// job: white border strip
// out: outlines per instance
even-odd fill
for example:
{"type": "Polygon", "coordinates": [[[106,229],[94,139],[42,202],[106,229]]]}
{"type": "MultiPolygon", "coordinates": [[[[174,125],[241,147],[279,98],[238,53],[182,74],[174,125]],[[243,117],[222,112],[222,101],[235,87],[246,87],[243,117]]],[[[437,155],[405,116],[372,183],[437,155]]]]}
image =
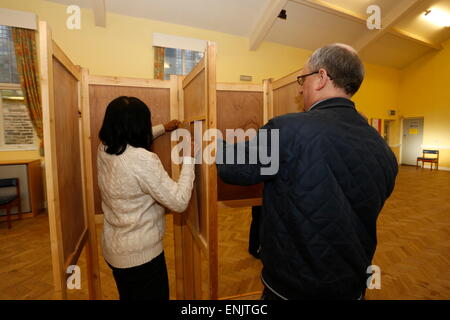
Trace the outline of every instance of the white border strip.
{"type": "Polygon", "coordinates": [[[168,48],[172,48],[190,50],[201,52],[205,52],[207,45],[207,41],[198,39],[176,36],[167,34],[157,33],[153,33],[153,46],[163,47],[168,48]]]}
{"type": "Polygon", "coordinates": [[[8,9],[0,8],[0,25],[2,25],[27,29],[37,30],[37,18],[36,14],[29,12],[12,10],[8,9]]]}

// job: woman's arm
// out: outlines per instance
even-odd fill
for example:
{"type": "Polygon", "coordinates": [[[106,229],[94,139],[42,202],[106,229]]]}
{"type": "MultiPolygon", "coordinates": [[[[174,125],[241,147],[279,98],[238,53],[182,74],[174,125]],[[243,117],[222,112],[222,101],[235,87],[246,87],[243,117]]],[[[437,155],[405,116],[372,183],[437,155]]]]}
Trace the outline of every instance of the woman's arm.
{"type": "Polygon", "coordinates": [[[165,133],[165,132],[169,132],[175,130],[179,127],[180,123],[180,121],[176,120],[172,120],[167,123],[163,125],[162,124],[158,125],[152,127],[152,132],[153,138],[154,140],[165,133]]]}
{"type": "Polygon", "coordinates": [[[157,202],[175,212],[181,212],[185,211],[189,203],[195,178],[194,167],[194,159],[190,157],[183,158],[183,165],[178,182],[171,179],[165,170],[158,156],[150,152],[146,151],[143,153],[139,154],[135,172],[136,176],[143,191],[151,195],[157,202]]]}
{"type": "Polygon", "coordinates": [[[160,124],[159,125],[153,126],[152,129],[153,140],[154,140],[165,133],[165,129],[164,125],[160,124]]]}

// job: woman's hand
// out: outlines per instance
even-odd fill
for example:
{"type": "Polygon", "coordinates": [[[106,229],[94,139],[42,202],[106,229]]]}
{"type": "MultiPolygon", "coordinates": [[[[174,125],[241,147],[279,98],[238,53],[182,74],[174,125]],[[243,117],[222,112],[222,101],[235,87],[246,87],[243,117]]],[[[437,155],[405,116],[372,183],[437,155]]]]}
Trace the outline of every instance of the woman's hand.
{"type": "Polygon", "coordinates": [[[164,125],[165,131],[168,132],[175,130],[180,126],[181,122],[177,120],[172,120],[165,124],[164,125]]]}

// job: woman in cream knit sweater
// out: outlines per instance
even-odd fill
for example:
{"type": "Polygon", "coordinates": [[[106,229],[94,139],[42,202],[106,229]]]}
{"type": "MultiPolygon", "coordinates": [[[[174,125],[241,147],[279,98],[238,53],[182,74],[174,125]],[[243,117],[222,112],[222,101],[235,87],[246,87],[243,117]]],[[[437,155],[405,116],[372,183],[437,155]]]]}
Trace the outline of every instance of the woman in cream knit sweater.
{"type": "Polygon", "coordinates": [[[145,103],[134,97],[119,97],[108,105],[99,137],[102,142],[99,147],[97,160],[98,170],[98,181],[102,199],[102,209],[104,213],[104,221],[102,243],[104,257],[112,270],[121,299],[169,299],[168,279],[163,249],[163,239],[165,228],[164,206],[175,212],[184,212],[189,202],[194,182],[194,160],[190,157],[185,157],[179,180],[174,182],[164,169],[157,155],[149,151],[153,137],[151,125],[151,114],[145,103]]]}

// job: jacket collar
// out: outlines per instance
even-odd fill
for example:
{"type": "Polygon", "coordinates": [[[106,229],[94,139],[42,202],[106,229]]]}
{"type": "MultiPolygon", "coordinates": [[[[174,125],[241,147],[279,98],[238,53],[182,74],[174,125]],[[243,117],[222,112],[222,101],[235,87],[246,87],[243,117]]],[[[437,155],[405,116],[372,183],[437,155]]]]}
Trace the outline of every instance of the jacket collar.
{"type": "Polygon", "coordinates": [[[317,103],[311,107],[308,111],[323,109],[337,107],[346,107],[355,109],[355,105],[353,101],[350,100],[345,98],[338,97],[336,98],[331,98],[323,100],[317,103]]]}

